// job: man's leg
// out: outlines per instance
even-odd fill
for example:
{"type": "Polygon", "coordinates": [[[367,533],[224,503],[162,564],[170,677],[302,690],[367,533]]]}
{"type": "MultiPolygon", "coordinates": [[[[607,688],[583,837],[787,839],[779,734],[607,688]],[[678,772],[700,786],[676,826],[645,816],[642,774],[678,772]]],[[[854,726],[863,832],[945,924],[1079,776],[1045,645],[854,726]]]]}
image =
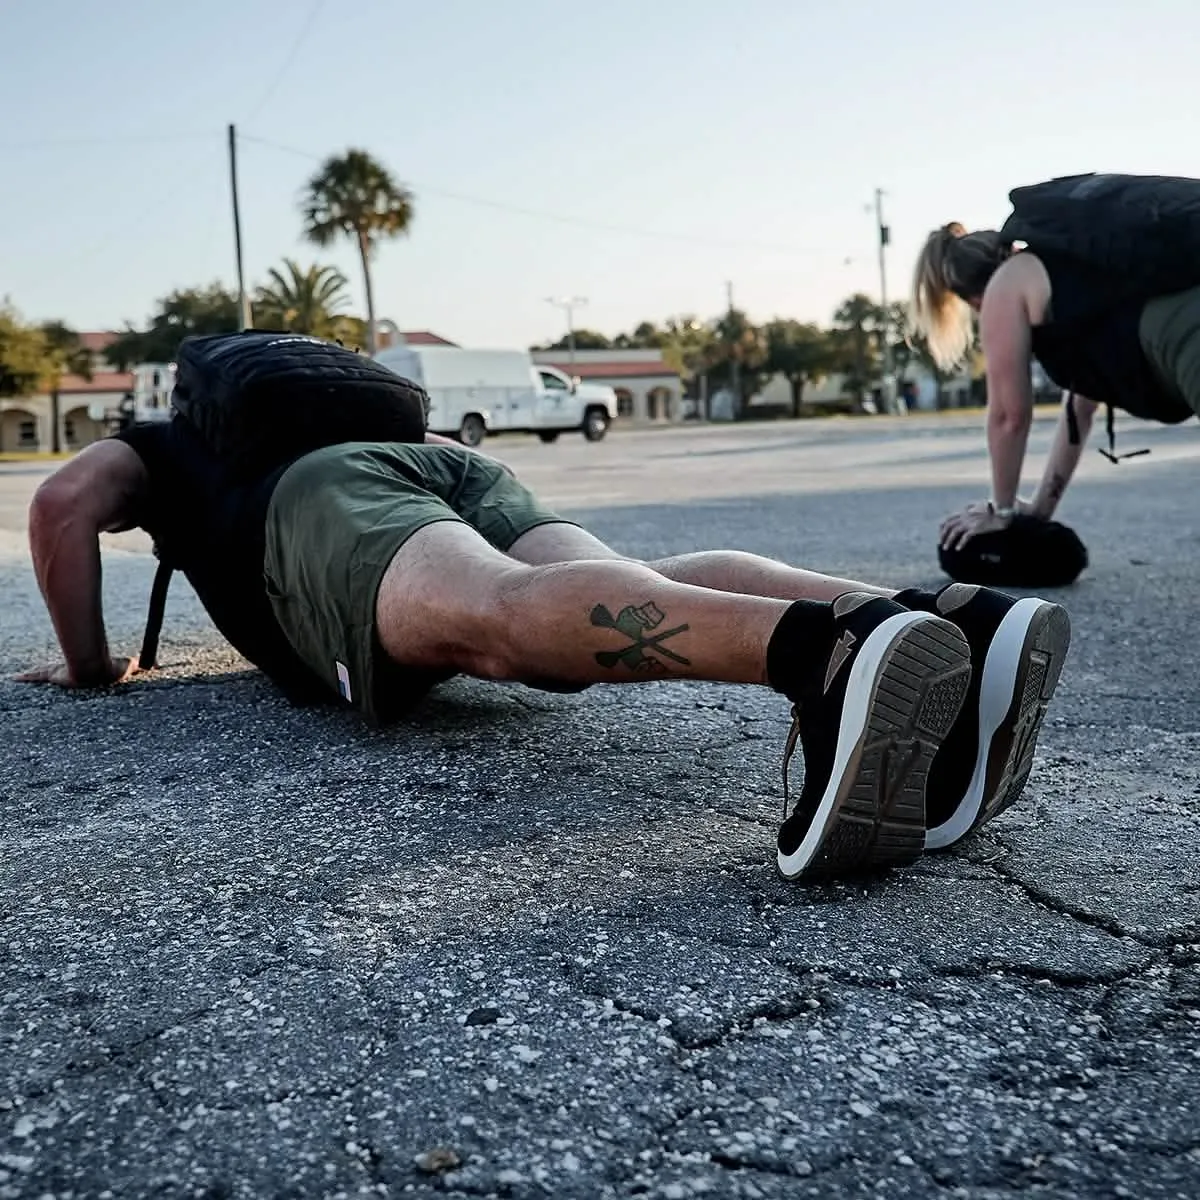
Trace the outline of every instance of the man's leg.
{"type": "MultiPolygon", "coordinates": [[[[710,550],[645,561],[645,565],[664,577],[680,583],[727,592],[789,600],[831,601],[840,595],[852,591],[892,597],[894,590],[859,581],[829,576],[742,551],[728,550],[710,550]]],[[[596,559],[634,561],[614,550],[582,528],[564,522],[541,525],[525,534],[507,551],[512,558],[531,565],[596,559]]]]}
{"type": "MultiPolygon", "coordinates": [[[[848,591],[882,593],[909,608],[944,616],[959,627],[971,647],[972,673],[970,688],[958,719],[931,766],[927,788],[927,848],[944,849],[962,840],[1019,800],[1032,769],[1038,735],[1061,674],[1070,643],[1070,621],[1062,607],[1036,598],[1015,599],[988,589],[952,584],[937,594],[910,589],[899,594],[854,581],[832,578],[738,551],[710,551],[654,561],[646,564],[666,577],[703,587],[789,599],[831,600],[848,591]]],[[[581,528],[563,523],[539,526],[518,539],[509,553],[525,562],[553,562],[576,557],[621,559],[619,554],[581,528]]]]}
{"type": "Polygon", "coordinates": [[[795,734],[803,745],[806,768],[803,790],[779,835],[779,867],[787,878],[827,876],[871,866],[912,862],[924,849],[924,784],[933,756],[958,714],[969,681],[969,650],[957,628],[936,616],[912,612],[881,597],[851,592],[831,604],[734,594],[673,582],[645,565],[613,557],[530,566],[503,555],[462,523],[443,522],[426,526],[407,539],[385,570],[376,598],[376,636],[387,657],[402,667],[504,680],[543,678],[589,683],[681,678],[768,684],[796,704],[795,734]]]}
{"type": "Polygon", "coordinates": [[[789,605],[785,600],[723,593],[671,581],[645,565],[624,559],[560,562],[537,567],[521,564],[495,550],[465,524],[446,522],[425,527],[409,538],[384,574],[377,598],[377,631],[382,648],[396,664],[424,670],[452,670],[494,680],[541,678],[580,683],[635,682],[672,676],[735,683],[767,683],[767,645],[789,605]]]}

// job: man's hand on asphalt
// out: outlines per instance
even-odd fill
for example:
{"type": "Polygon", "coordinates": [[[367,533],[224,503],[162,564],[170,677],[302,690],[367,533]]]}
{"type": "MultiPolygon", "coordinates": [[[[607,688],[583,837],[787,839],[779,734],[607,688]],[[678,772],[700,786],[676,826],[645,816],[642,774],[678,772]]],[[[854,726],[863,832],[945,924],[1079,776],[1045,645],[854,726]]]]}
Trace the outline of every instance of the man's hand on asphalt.
{"type": "Polygon", "coordinates": [[[77,676],[63,663],[50,664],[32,669],[14,677],[19,682],[49,684],[70,689],[98,688],[111,686],[125,682],[143,672],[136,657],[110,658],[108,671],[83,677],[77,676]]]}

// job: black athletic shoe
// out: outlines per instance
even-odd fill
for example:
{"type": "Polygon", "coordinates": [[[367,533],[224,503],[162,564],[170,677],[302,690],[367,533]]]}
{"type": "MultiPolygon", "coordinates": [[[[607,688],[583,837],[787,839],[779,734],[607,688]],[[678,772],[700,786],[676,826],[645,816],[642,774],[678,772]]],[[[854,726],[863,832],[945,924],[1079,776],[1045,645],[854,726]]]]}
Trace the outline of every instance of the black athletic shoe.
{"type": "Polygon", "coordinates": [[[929,608],[959,626],[971,648],[972,676],[967,700],[958,719],[934,761],[929,775],[926,849],[941,849],[956,843],[1020,798],[1031,771],[1038,733],[1061,674],[1070,643],[1071,626],[1063,607],[1037,598],[1016,599],[996,591],[972,585],[952,584],[939,593],[929,608]]]}
{"type": "Polygon", "coordinates": [[[970,651],[959,629],[950,622],[864,593],[847,593],[832,603],[833,648],[793,695],[794,719],[784,759],[785,818],[778,836],[778,869],[786,879],[822,879],[876,867],[907,865],[922,855],[925,839],[925,785],[931,761],[958,716],[970,683],[970,651]],[[802,744],[805,764],[804,785],[793,812],[788,816],[787,769],[798,738],[802,744]]]}

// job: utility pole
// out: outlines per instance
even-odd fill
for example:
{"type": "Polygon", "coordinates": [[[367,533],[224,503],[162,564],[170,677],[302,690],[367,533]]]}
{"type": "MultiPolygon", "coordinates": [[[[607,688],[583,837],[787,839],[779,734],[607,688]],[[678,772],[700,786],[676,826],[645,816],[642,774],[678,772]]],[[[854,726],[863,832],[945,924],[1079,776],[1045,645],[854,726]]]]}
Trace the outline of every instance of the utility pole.
{"type": "Polygon", "coordinates": [[[228,137],[230,172],[237,277],[238,287],[239,319],[242,330],[252,327],[252,318],[244,280],[242,245],[237,176],[236,141],[235,125],[230,123],[228,127],[228,137]]]}
{"type": "Polygon", "coordinates": [[[588,302],[586,297],[573,296],[568,298],[560,298],[552,297],[546,298],[546,302],[564,310],[566,315],[568,334],[568,351],[570,364],[574,366],[576,352],[574,322],[574,309],[585,306],[588,302]]]}
{"type": "Polygon", "coordinates": [[[736,354],[736,343],[732,340],[733,334],[733,328],[734,302],[732,281],[727,281],[726,286],[727,315],[731,340],[730,345],[730,381],[733,403],[733,415],[735,419],[740,416],[742,405],[740,363],[736,354]]]}
{"type": "Polygon", "coordinates": [[[894,377],[891,337],[891,320],[888,305],[886,269],[886,248],[890,242],[890,230],[884,221],[882,203],[884,193],[882,189],[875,188],[875,211],[878,234],[878,250],[881,302],[884,376],[882,393],[885,408],[890,412],[897,408],[897,401],[892,392],[898,385],[894,377]]]}

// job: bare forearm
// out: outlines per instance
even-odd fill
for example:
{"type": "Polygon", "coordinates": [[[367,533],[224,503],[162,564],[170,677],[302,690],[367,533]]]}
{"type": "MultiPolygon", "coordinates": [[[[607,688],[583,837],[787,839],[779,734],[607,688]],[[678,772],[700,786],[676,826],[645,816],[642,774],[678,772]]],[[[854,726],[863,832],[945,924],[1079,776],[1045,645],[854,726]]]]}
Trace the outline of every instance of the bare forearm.
{"type": "Polygon", "coordinates": [[[40,518],[35,512],[31,517],[30,532],[35,572],[70,674],[78,683],[107,682],[112,670],[101,605],[101,561],[97,532],[85,522],[40,518]]]}
{"type": "Polygon", "coordinates": [[[1031,406],[996,405],[989,407],[987,426],[988,445],[992,471],[992,498],[999,508],[1009,508],[1015,505],[1032,417],[1031,406]]]}
{"type": "Polygon", "coordinates": [[[1078,432],[1078,442],[1072,442],[1070,425],[1065,408],[1060,418],[1042,479],[1032,502],[1031,510],[1033,515],[1046,519],[1052,517],[1078,465],[1092,425],[1095,405],[1078,397],[1075,402],[1075,415],[1078,432]]]}

